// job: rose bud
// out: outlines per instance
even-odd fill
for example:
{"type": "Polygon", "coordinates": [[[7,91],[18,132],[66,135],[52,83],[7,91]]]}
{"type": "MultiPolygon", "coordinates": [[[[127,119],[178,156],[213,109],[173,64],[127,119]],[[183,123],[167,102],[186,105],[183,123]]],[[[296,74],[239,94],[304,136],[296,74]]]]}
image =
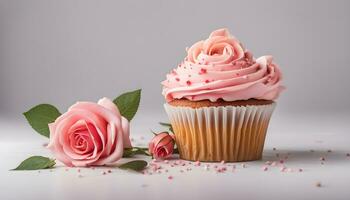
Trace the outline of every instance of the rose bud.
{"type": "Polygon", "coordinates": [[[57,159],[67,166],[77,166],[110,165],[114,164],[122,157],[124,148],[130,148],[131,146],[129,135],[129,121],[121,115],[116,105],[111,100],[104,98],[95,103],[93,102],[79,102],[70,107],[68,111],[56,119],[53,123],[49,124],[50,134],[50,141],[48,147],[53,153],[57,159]]]}
{"type": "Polygon", "coordinates": [[[163,133],[156,134],[156,135],[151,141],[149,144],[149,151],[154,158],[159,159],[164,159],[172,155],[172,154],[174,150],[175,141],[174,140],[174,136],[166,132],[161,132],[163,133]]]}

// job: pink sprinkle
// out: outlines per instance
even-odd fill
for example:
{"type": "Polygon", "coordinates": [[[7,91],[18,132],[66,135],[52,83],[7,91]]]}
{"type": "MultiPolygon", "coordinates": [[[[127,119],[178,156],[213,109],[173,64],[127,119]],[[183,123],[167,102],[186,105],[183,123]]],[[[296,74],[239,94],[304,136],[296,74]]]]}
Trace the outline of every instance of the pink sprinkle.
{"type": "Polygon", "coordinates": [[[201,165],[200,161],[196,161],[195,164],[195,166],[200,166],[201,165]]]}
{"type": "Polygon", "coordinates": [[[188,80],[187,82],[186,80],[186,84],[189,86],[192,84],[191,81],[188,80]]]}
{"type": "Polygon", "coordinates": [[[77,169],[77,172],[80,173],[81,171],[81,169],[77,169]]]}
{"type": "Polygon", "coordinates": [[[224,172],[222,170],[222,169],[220,169],[220,168],[215,171],[218,173],[224,172]]]}
{"type": "Polygon", "coordinates": [[[170,166],[173,167],[175,166],[171,164],[170,166]]]}
{"type": "Polygon", "coordinates": [[[280,170],[281,172],[285,172],[286,168],[286,166],[285,168],[284,166],[280,168],[280,170]]]}
{"type": "Polygon", "coordinates": [[[180,80],[179,78],[175,78],[175,79],[178,83],[180,80]]]}
{"type": "Polygon", "coordinates": [[[220,168],[223,170],[221,171],[226,171],[228,169],[225,167],[220,168]]]}
{"type": "Polygon", "coordinates": [[[169,160],[164,160],[164,163],[168,164],[169,162],[169,160]]]}
{"type": "Polygon", "coordinates": [[[277,164],[275,161],[271,163],[271,166],[276,166],[277,164]]]}
{"type": "Polygon", "coordinates": [[[303,169],[301,168],[300,167],[298,171],[300,172],[303,172],[303,169]]]}
{"type": "Polygon", "coordinates": [[[222,165],[226,163],[225,162],[223,159],[221,162],[222,165]]]}
{"type": "Polygon", "coordinates": [[[284,160],[280,160],[279,163],[283,164],[284,162],[284,160]]]}
{"type": "Polygon", "coordinates": [[[209,80],[205,80],[205,83],[209,83],[210,81],[209,80]]]}
{"type": "Polygon", "coordinates": [[[264,170],[262,171],[267,171],[268,170],[268,166],[267,168],[266,166],[262,168],[264,170]]]}
{"type": "Polygon", "coordinates": [[[320,157],[320,161],[325,161],[325,157],[320,157]]]}
{"type": "Polygon", "coordinates": [[[202,68],[201,69],[199,73],[200,75],[203,74],[207,73],[207,70],[202,68]]]}
{"type": "Polygon", "coordinates": [[[173,176],[168,176],[168,179],[171,180],[173,179],[173,176]]]}

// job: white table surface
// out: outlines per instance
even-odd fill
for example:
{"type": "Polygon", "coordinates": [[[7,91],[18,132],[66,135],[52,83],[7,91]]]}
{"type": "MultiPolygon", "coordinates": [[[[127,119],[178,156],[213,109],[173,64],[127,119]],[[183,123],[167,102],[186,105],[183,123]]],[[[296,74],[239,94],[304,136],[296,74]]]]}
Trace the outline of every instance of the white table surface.
{"type": "MultiPolygon", "coordinates": [[[[33,131],[22,119],[15,122],[4,118],[0,120],[0,200],[23,199],[55,199],[60,200],[77,199],[81,200],[92,199],[185,199],[350,199],[350,157],[345,155],[350,152],[350,118],[348,114],[318,115],[284,115],[275,113],[271,122],[265,146],[263,160],[251,162],[245,162],[246,168],[242,168],[242,163],[226,163],[227,171],[218,174],[211,163],[208,171],[204,169],[205,163],[198,167],[185,161],[186,166],[176,166],[171,168],[169,164],[157,163],[163,167],[160,172],[145,175],[112,168],[112,173],[102,174],[107,168],[80,168],[80,173],[76,167],[68,169],[61,164],[52,170],[28,171],[9,171],[26,158],[32,155],[50,156],[50,152],[42,146],[47,140],[33,131]],[[293,172],[280,172],[280,166],[273,167],[269,166],[267,172],[262,169],[266,161],[279,161],[275,154],[280,153],[280,159],[289,154],[284,165],[293,172]],[[325,157],[324,164],[321,164],[320,157],[325,157]],[[316,187],[317,182],[321,183],[322,187],[316,187]],[[232,164],[237,168],[232,172],[232,164]],[[191,167],[191,171],[186,170],[191,167]],[[301,168],[302,172],[297,171],[301,168]],[[169,180],[170,175],[173,179],[169,180]]],[[[149,129],[162,130],[156,123],[164,118],[164,114],[139,114],[133,123],[132,134],[135,146],[145,144],[151,136],[149,129]]],[[[148,157],[139,157],[150,161],[148,157]]],[[[125,162],[125,158],[119,162],[125,162]]]]}

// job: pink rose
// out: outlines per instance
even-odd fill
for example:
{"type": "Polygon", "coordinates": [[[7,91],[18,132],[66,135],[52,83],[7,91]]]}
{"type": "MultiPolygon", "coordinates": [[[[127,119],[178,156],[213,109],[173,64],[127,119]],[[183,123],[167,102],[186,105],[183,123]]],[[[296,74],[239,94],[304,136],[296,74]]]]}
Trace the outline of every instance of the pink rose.
{"type": "Polygon", "coordinates": [[[154,158],[159,159],[163,159],[168,157],[172,155],[174,148],[175,143],[174,140],[174,136],[167,133],[168,132],[163,132],[158,134],[157,134],[151,141],[149,144],[149,151],[153,156],[154,158]]]}
{"type": "Polygon", "coordinates": [[[122,157],[124,148],[128,148],[131,147],[129,136],[129,123],[127,119],[121,116],[117,107],[112,101],[107,98],[103,98],[98,101],[98,103],[90,102],[78,102],[70,107],[68,111],[56,119],[54,123],[49,124],[50,134],[50,141],[48,147],[55,155],[56,158],[68,166],[81,166],[104,165],[109,165],[114,164],[122,157]]]}
{"type": "Polygon", "coordinates": [[[244,58],[245,54],[245,50],[237,39],[230,35],[229,31],[226,29],[220,29],[211,33],[208,39],[196,43],[190,48],[189,48],[187,57],[189,62],[193,63],[204,64],[226,64],[244,58]]]}

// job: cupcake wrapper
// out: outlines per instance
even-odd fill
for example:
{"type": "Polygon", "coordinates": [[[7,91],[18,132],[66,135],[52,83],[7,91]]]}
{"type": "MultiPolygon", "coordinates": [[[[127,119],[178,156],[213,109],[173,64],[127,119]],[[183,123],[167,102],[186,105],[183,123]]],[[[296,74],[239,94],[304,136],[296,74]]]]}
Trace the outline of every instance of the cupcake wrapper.
{"type": "Polygon", "coordinates": [[[228,106],[210,107],[196,108],[173,106],[166,104],[164,106],[168,115],[174,131],[176,143],[179,150],[180,158],[183,159],[197,161],[224,161],[229,162],[254,160],[261,159],[266,133],[268,127],[269,121],[276,104],[273,103],[268,105],[242,106],[228,106]]]}

